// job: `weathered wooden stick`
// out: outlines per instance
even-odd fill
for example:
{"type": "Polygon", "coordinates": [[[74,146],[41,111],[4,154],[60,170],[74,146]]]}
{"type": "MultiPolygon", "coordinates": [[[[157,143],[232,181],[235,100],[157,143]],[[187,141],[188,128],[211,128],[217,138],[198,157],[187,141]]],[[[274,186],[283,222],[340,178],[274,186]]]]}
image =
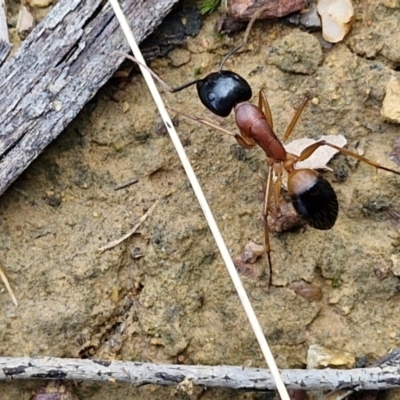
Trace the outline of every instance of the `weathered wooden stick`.
{"type": "MultiPolygon", "coordinates": [[[[108,3],[100,0],[61,0],[41,23],[33,30],[17,53],[0,68],[0,195],[68,124],[106,82],[124,59],[111,54],[116,50],[128,52],[128,46],[113,12],[108,3]]],[[[142,41],[160,22],[178,0],[126,0],[121,2],[126,16],[138,41],[142,41]]]]}
{"type": "MultiPolygon", "coordinates": [[[[167,385],[177,385],[185,380],[189,380],[195,385],[210,387],[218,387],[247,390],[275,390],[275,385],[269,370],[264,369],[229,366],[200,366],[159,364],[135,362],[109,361],[97,361],[85,359],[33,358],[20,358],[0,357],[0,380],[31,379],[47,379],[78,380],[108,382],[120,382],[138,385],[152,384],[167,385]]],[[[313,390],[317,389],[324,390],[349,389],[360,390],[374,389],[379,390],[400,387],[400,363],[396,361],[384,366],[371,368],[344,370],[281,370],[282,377],[287,387],[291,389],[313,390]]]]}

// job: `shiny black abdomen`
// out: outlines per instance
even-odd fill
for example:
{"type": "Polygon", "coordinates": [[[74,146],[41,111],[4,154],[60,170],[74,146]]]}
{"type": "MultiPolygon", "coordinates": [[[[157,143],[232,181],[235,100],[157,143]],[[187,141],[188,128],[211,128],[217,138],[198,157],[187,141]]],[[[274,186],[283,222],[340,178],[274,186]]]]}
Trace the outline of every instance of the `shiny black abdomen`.
{"type": "Polygon", "coordinates": [[[212,73],[203,79],[197,82],[197,89],[200,99],[204,106],[217,115],[223,117],[227,117],[235,105],[239,103],[249,101],[253,95],[250,87],[246,80],[234,72],[225,70],[218,72],[212,73]]]}
{"type": "Polygon", "coordinates": [[[327,230],[333,227],[337,219],[339,206],[336,194],[329,182],[320,175],[318,175],[314,185],[307,190],[300,194],[294,194],[290,196],[294,207],[301,217],[311,226],[317,229],[323,230],[327,230]]]}

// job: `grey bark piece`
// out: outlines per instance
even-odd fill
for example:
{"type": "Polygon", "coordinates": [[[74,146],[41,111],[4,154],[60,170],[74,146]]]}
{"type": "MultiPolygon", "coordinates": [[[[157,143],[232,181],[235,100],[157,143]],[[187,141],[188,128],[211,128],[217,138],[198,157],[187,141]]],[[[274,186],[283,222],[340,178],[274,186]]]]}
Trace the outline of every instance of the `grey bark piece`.
{"type": "MultiPolygon", "coordinates": [[[[247,390],[275,390],[275,384],[268,369],[250,368],[231,366],[206,366],[174,365],[150,363],[114,361],[100,361],[84,359],[64,359],[48,357],[34,358],[23,357],[19,358],[0,357],[0,380],[30,379],[34,378],[43,379],[56,379],[127,383],[135,385],[153,384],[164,385],[178,385],[189,381],[194,385],[199,385],[209,387],[220,387],[247,390]]],[[[325,369],[321,370],[280,370],[283,380],[288,389],[321,390],[352,389],[356,390],[385,389],[400,387],[399,360],[393,359],[378,367],[358,369],[342,370],[325,369]]]]}
{"type": "MultiPolygon", "coordinates": [[[[7,188],[42,151],[49,143],[57,137],[82,108],[108,80],[124,59],[111,54],[116,50],[128,52],[128,46],[111,8],[108,3],[100,0],[61,0],[48,15],[31,33],[17,53],[0,68],[0,196],[7,188]]],[[[178,0],[123,0],[121,4],[137,41],[142,41],[160,22],[178,0]]]]}
{"type": "Polygon", "coordinates": [[[0,67],[9,54],[12,48],[12,45],[8,43],[1,41],[0,42],[0,67]]]}

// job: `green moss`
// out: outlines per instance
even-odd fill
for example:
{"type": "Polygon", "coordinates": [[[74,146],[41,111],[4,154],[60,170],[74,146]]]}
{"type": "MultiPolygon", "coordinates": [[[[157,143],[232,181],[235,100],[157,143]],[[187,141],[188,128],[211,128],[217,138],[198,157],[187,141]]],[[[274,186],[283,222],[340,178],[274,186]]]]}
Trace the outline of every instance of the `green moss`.
{"type": "Polygon", "coordinates": [[[333,278],[332,283],[332,288],[337,288],[341,287],[342,283],[343,283],[342,278],[341,276],[343,272],[343,268],[339,268],[341,269],[338,269],[333,278]]]}
{"type": "Polygon", "coordinates": [[[201,3],[200,7],[200,11],[203,15],[205,14],[214,12],[219,6],[220,2],[220,0],[203,0],[201,3]]]}

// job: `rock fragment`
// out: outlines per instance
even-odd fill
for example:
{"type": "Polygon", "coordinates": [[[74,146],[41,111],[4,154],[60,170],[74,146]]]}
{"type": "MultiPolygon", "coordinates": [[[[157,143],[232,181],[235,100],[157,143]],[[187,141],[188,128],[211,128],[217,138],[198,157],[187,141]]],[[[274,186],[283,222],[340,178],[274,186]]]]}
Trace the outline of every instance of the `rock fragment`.
{"type": "Polygon", "coordinates": [[[383,118],[391,122],[400,123],[400,83],[398,79],[393,76],[389,81],[386,87],[386,93],[380,113],[383,118]]]}
{"type": "Polygon", "coordinates": [[[318,39],[311,34],[299,31],[295,31],[277,40],[269,47],[266,62],[276,66],[283,71],[309,75],[314,73],[323,60],[323,54],[318,39]]]}
{"type": "Polygon", "coordinates": [[[25,6],[21,6],[19,10],[17,24],[17,31],[20,33],[24,32],[28,32],[33,29],[34,20],[32,15],[29,11],[25,6]]]}
{"type": "Polygon", "coordinates": [[[319,0],[318,3],[317,8],[322,20],[322,35],[325,40],[331,43],[336,43],[341,41],[350,30],[354,14],[354,10],[352,5],[351,0],[319,0]]]}
{"type": "Polygon", "coordinates": [[[317,369],[329,367],[335,367],[352,368],[355,363],[355,357],[351,353],[341,350],[334,349],[325,347],[317,344],[314,344],[309,347],[307,354],[307,369],[317,369]]]}
{"type": "Polygon", "coordinates": [[[264,0],[232,0],[228,2],[227,10],[229,15],[236,19],[247,20],[251,19],[254,14],[262,9],[259,19],[282,17],[294,12],[300,11],[307,6],[307,0],[270,0],[267,2],[264,0]]]}
{"type": "Polygon", "coordinates": [[[294,292],[309,301],[320,301],[322,298],[322,292],[321,288],[316,285],[312,284],[309,283],[303,280],[299,280],[301,281],[296,281],[291,283],[290,287],[294,292]]]}
{"type": "Polygon", "coordinates": [[[311,3],[307,11],[301,13],[300,20],[300,24],[304,26],[306,28],[312,30],[319,30],[321,27],[321,20],[319,16],[317,11],[317,7],[315,3],[311,3]]]}

